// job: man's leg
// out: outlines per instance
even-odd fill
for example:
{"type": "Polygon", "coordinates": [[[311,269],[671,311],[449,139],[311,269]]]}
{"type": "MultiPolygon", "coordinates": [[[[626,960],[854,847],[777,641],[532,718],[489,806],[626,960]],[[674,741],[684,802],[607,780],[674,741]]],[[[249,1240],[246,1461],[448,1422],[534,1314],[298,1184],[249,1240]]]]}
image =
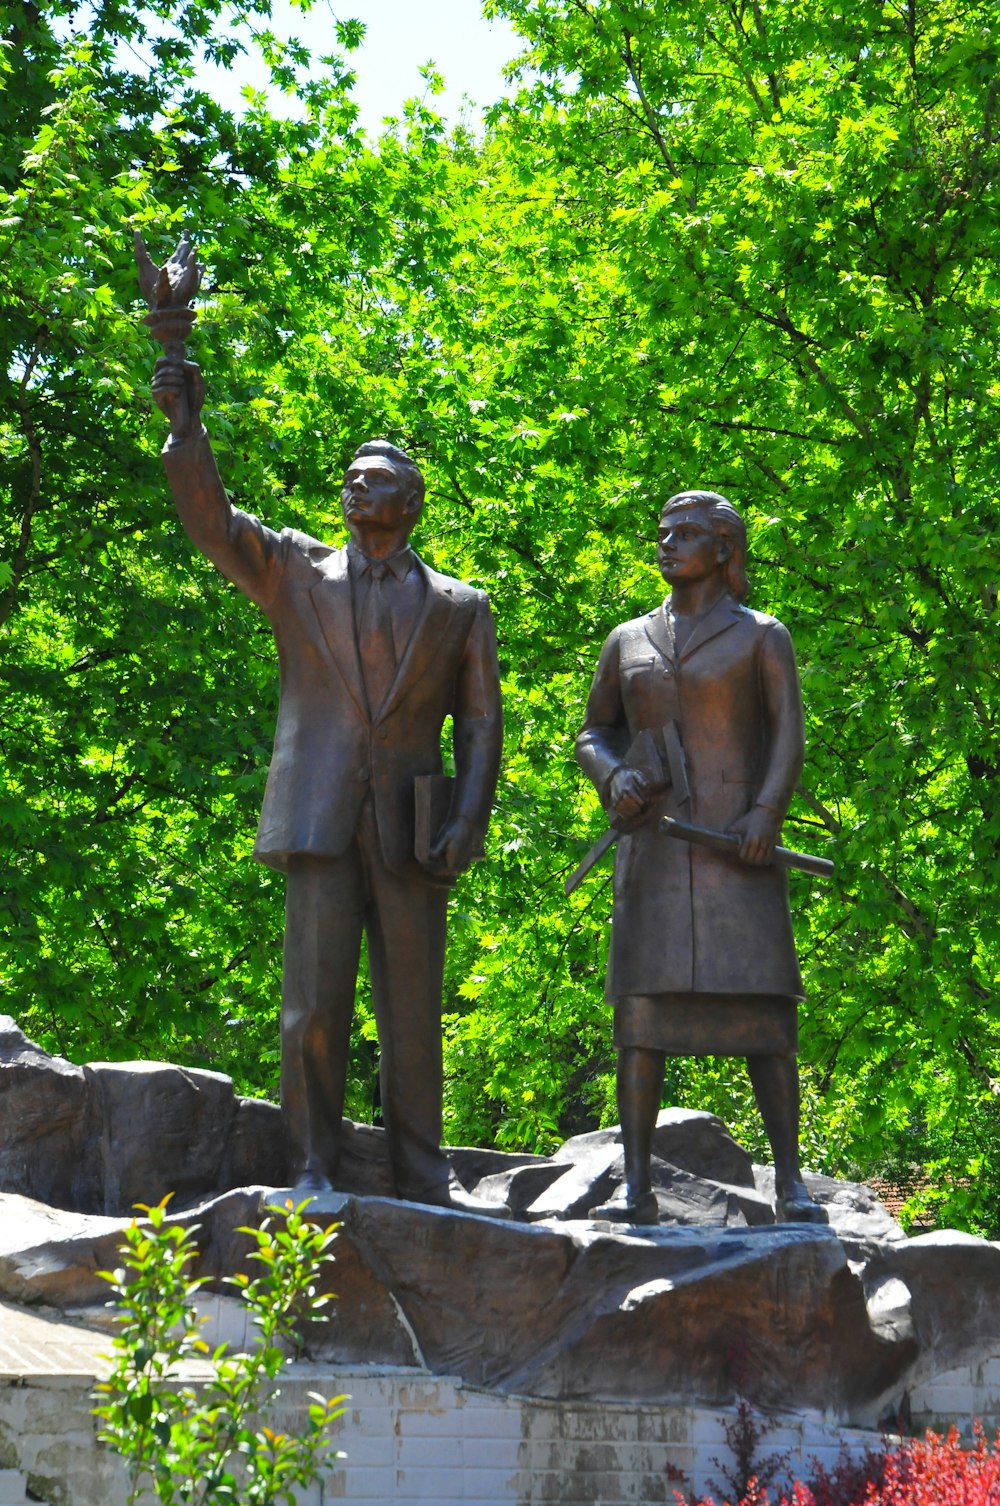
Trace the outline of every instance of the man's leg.
{"type": "Polygon", "coordinates": [[[626,1182],[624,1201],[618,1196],[609,1203],[591,1210],[591,1217],[629,1223],[656,1223],[658,1218],[656,1199],[651,1187],[650,1170],[652,1139],[662,1095],[665,1053],[645,1047],[619,1047],[617,1067],[617,1097],[623,1143],[623,1156],[626,1182]]]}
{"type": "Polygon", "coordinates": [[[796,1056],[773,1054],[747,1057],[748,1072],[774,1158],[776,1201],[775,1213],[779,1222],[826,1222],[826,1213],[811,1197],[802,1179],[799,1161],[799,1129],[800,1111],[799,1076],[796,1056]]]}
{"type": "Polygon", "coordinates": [[[469,1195],[452,1175],[450,1165],[441,1148],[443,1072],[442,1066],[441,1007],[449,890],[412,875],[401,877],[387,870],[362,819],[362,842],[371,894],[365,921],[373,1004],[379,1034],[382,1111],[399,1197],[455,1210],[509,1218],[507,1205],[487,1202],[469,1195]]]}
{"type": "Polygon", "coordinates": [[[450,1167],[441,1149],[443,1085],[441,1015],[448,890],[412,876],[401,877],[387,870],[379,854],[366,854],[371,898],[364,918],[373,1004],[379,1036],[381,1108],[399,1196],[420,1201],[420,1195],[448,1189],[450,1167]]]}
{"type": "Polygon", "coordinates": [[[364,875],[355,843],[345,856],[337,859],[292,856],[288,867],[281,1021],[281,1099],[297,1185],[316,1190],[332,1184],[337,1164],[364,907],[364,875]]]}

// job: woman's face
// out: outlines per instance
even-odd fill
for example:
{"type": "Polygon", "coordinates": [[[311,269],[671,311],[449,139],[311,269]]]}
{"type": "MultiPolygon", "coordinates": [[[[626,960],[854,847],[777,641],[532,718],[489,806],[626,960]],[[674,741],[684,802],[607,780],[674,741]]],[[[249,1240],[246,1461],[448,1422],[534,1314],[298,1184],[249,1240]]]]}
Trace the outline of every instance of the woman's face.
{"type": "Polygon", "coordinates": [[[670,585],[694,583],[722,573],[730,552],[728,544],[715,533],[701,509],[681,507],[662,515],[659,525],[657,559],[664,580],[670,585]]]}

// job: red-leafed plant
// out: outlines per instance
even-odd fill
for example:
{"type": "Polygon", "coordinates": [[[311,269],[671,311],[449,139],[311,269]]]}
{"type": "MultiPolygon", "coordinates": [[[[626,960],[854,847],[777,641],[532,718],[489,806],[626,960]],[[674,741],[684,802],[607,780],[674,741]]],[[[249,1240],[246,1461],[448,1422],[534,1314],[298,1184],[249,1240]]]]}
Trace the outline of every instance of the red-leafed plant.
{"type": "MultiPolygon", "coordinates": [[[[846,1457],[830,1472],[818,1466],[815,1478],[808,1482],[797,1481],[774,1497],[754,1478],[738,1501],[723,1506],[1000,1506],[1000,1435],[990,1444],[977,1422],[972,1443],[964,1442],[955,1427],[945,1437],[929,1432],[924,1440],[911,1440],[885,1453],[869,1452],[864,1462],[871,1474],[849,1467],[846,1457]]],[[[713,1497],[703,1497],[696,1506],[716,1506],[713,1497]]],[[[683,1498],[678,1495],[678,1506],[683,1506],[683,1498]]]]}

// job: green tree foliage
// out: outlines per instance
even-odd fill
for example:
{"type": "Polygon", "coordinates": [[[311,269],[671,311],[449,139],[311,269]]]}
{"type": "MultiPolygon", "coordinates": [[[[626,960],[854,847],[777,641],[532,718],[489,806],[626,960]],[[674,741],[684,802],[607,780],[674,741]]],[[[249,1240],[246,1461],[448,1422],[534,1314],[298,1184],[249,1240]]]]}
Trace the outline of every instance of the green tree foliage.
{"type": "MultiPolygon", "coordinates": [[[[233,496],[265,518],[338,539],[337,477],[357,441],[381,432],[413,449],[429,478],[417,547],[433,564],[489,588],[500,624],[508,739],[488,862],[462,881],[453,911],[446,1006],[448,1137],[541,1147],[614,1112],[603,966],[610,895],[606,868],[567,903],[560,886],[603,820],[572,764],[572,744],[600,643],[613,624],[653,606],[664,590],[651,561],[658,505],[673,491],[694,484],[725,490],[749,517],[756,605],[788,623],[799,651],[809,720],[809,761],[786,839],[838,857],[834,886],[793,879],[793,906],[809,997],[801,1013],[807,1160],[830,1171],[928,1168],[953,1220],[998,1227],[997,854],[995,424],[996,27],[986,5],[923,0],[818,11],[798,1],[493,0],[526,39],[520,92],[493,111],[483,141],[445,132],[428,105],[411,102],[374,146],[357,132],[343,57],[312,83],[247,10],[212,1],[160,21],[154,42],[131,11],[98,10],[77,44],[55,41],[52,11],[9,9],[5,189],[2,565],[7,786],[0,818],[9,931],[0,966],[21,1023],[72,1055],[167,1054],[232,1070],[242,1085],[274,1091],[281,885],[247,861],[275,709],[274,654],[263,622],[179,536],[155,456],[161,430],[144,390],[152,353],[137,315],[127,229],[144,226],[156,255],[190,224],[208,268],[194,350],[209,379],[209,425],[233,496]],[[237,121],[191,81],[192,48],[226,54],[250,27],[298,106],[290,121],[274,119],[261,98],[237,121]],[[122,67],[122,41],[161,51],[156,77],[122,67]]],[[[670,1063],[668,1098],[717,1110],[756,1148],[764,1143],[738,1063],[670,1063]]],[[[363,1113],[371,1075],[371,1024],[362,1009],[353,1111],[363,1113]]]]}

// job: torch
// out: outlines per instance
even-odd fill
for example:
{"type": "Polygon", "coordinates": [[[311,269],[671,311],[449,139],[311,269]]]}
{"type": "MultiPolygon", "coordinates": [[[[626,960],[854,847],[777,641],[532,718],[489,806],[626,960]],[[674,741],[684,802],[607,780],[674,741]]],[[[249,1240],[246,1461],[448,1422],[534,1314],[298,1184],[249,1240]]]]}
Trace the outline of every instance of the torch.
{"type": "Polygon", "coordinates": [[[198,261],[186,232],[168,261],[160,268],[152,262],[140,232],[135,232],[135,254],[139,272],[140,288],[151,310],[144,320],[153,337],[162,344],[166,358],[183,364],[186,358],[185,344],[197,315],[189,305],[199,287],[204,268],[198,261]]]}

